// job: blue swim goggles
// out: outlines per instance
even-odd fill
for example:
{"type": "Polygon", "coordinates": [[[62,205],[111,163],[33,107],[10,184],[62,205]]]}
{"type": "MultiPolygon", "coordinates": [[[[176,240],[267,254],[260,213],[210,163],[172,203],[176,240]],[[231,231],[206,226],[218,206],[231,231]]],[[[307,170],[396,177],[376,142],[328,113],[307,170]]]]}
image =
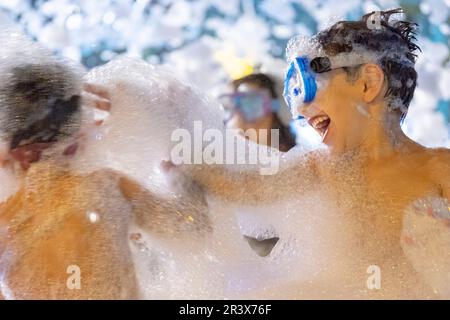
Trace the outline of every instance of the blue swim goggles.
{"type": "Polygon", "coordinates": [[[300,56],[295,58],[290,64],[288,68],[285,76],[283,96],[287,104],[291,110],[295,107],[304,103],[308,103],[314,100],[317,91],[316,74],[326,72],[331,70],[331,62],[329,58],[325,57],[319,57],[315,58],[310,61],[308,57],[304,56],[300,56]]]}
{"type": "Polygon", "coordinates": [[[293,110],[297,107],[314,100],[317,92],[317,85],[316,78],[317,74],[324,73],[336,69],[361,65],[370,61],[366,59],[352,59],[352,61],[343,61],[345,63],[333,62],[327,57],[316,57],[311,60],[306,56],[298,56],[290,63],[285,76],[283,96],[293,115],[294,114],[293,110]]]}
{"type": "Polygon", "coordinates": [[[240,114],[246,122],[254,122],[267,115],[273,112],[278,112],[281,103],[276,99],[273,99],[264,93],[258,92],[233,92],[235,93],[220,95],[219,100],[223,106],[225,112],[224,121],[226,123],[231,119],[236,112],[240,114]]]}

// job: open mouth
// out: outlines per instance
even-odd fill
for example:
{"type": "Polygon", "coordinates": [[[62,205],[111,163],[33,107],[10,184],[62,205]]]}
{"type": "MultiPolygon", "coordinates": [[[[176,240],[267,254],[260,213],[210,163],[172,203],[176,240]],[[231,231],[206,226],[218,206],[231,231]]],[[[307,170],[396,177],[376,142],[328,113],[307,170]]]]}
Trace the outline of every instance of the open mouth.
{"type": "Polygon", "coordinates": [[[309,125],[313,127],[321,136],[322,137],[322,141],[324,140],[329,128],[331,121],[330,117],[327,115],[323,113],[308,119],[308,121],[309,125]]]}

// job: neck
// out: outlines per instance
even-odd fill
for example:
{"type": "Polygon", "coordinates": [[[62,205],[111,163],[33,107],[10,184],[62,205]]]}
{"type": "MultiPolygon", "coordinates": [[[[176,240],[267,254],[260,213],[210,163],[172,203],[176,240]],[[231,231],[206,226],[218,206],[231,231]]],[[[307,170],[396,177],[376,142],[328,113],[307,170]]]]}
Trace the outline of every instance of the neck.
{"type": "Polygon", "coordinates": [[[396,154],[399,150],[409,146],[412,142],[404,133],[401,129],[399,115],[395,112],[389,111],[383,106],[376,106],[377,112],[372,112],[373,117],[367,122],[367,130],[360,147],[361,151],[371,159],[375,160],[388,157],[396,154]]]}
{"type": "Polygon", "coordinates": [[[338,144],[330,150],[335,155],[351,153],[362,155],[367,159],[373,160],[382,159],[395,155],[401,150],[403,152],[418,145],[405,135],[400,126],[400,115],[396,112],[390,110],[382,103],[378,103],[366,107],[367,113],[362,117],[355,120],[354,127],[346,134],[347,138],[340,144],[338,144]]]}

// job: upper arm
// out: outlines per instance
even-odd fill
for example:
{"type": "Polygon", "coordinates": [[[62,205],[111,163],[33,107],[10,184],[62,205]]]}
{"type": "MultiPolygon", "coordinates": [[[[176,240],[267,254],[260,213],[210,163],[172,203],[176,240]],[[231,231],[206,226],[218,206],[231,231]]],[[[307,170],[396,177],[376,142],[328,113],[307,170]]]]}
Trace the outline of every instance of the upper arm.
{"type": "Polygon", "coordinates": [[[203,194],[202,190],[192,185],[187,187],[176,197],[164,197],[153,192],[147,189],[137,182],[125,176],[119,177],[119,187],[125,199],[129,201],[132,206],[134,222],[139,226],[144,229],[151,232],[165,235],[178,234],[185,232],[191,233],[195,232],[199,234],[210,231],[209,211],[208,206],[203,194]]]}
{"type": "Polygon", "coordinates": [[[137,182],[125,176],[120,176],[119,179],[119,188],[122,194],[126,200],[131,201],[135,200],[141,195],[146,192],[146,189],[143,187],[137,182]]]}

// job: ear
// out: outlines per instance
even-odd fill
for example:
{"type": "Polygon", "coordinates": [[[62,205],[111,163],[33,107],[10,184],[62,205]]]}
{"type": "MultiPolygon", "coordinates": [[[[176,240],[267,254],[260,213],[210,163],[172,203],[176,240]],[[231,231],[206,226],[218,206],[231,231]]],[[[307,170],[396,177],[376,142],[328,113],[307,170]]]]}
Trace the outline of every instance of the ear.
{"type": "Polygon", "coordinates": [[[382,69],[378,65],[374,64],[366,64],[362,66],[361,74],[361,78],[363,81],[364,88],[363,97],[364,101],[367,103],[373,102],[383,89],[384,85],[384,73],[382,69]]]}

